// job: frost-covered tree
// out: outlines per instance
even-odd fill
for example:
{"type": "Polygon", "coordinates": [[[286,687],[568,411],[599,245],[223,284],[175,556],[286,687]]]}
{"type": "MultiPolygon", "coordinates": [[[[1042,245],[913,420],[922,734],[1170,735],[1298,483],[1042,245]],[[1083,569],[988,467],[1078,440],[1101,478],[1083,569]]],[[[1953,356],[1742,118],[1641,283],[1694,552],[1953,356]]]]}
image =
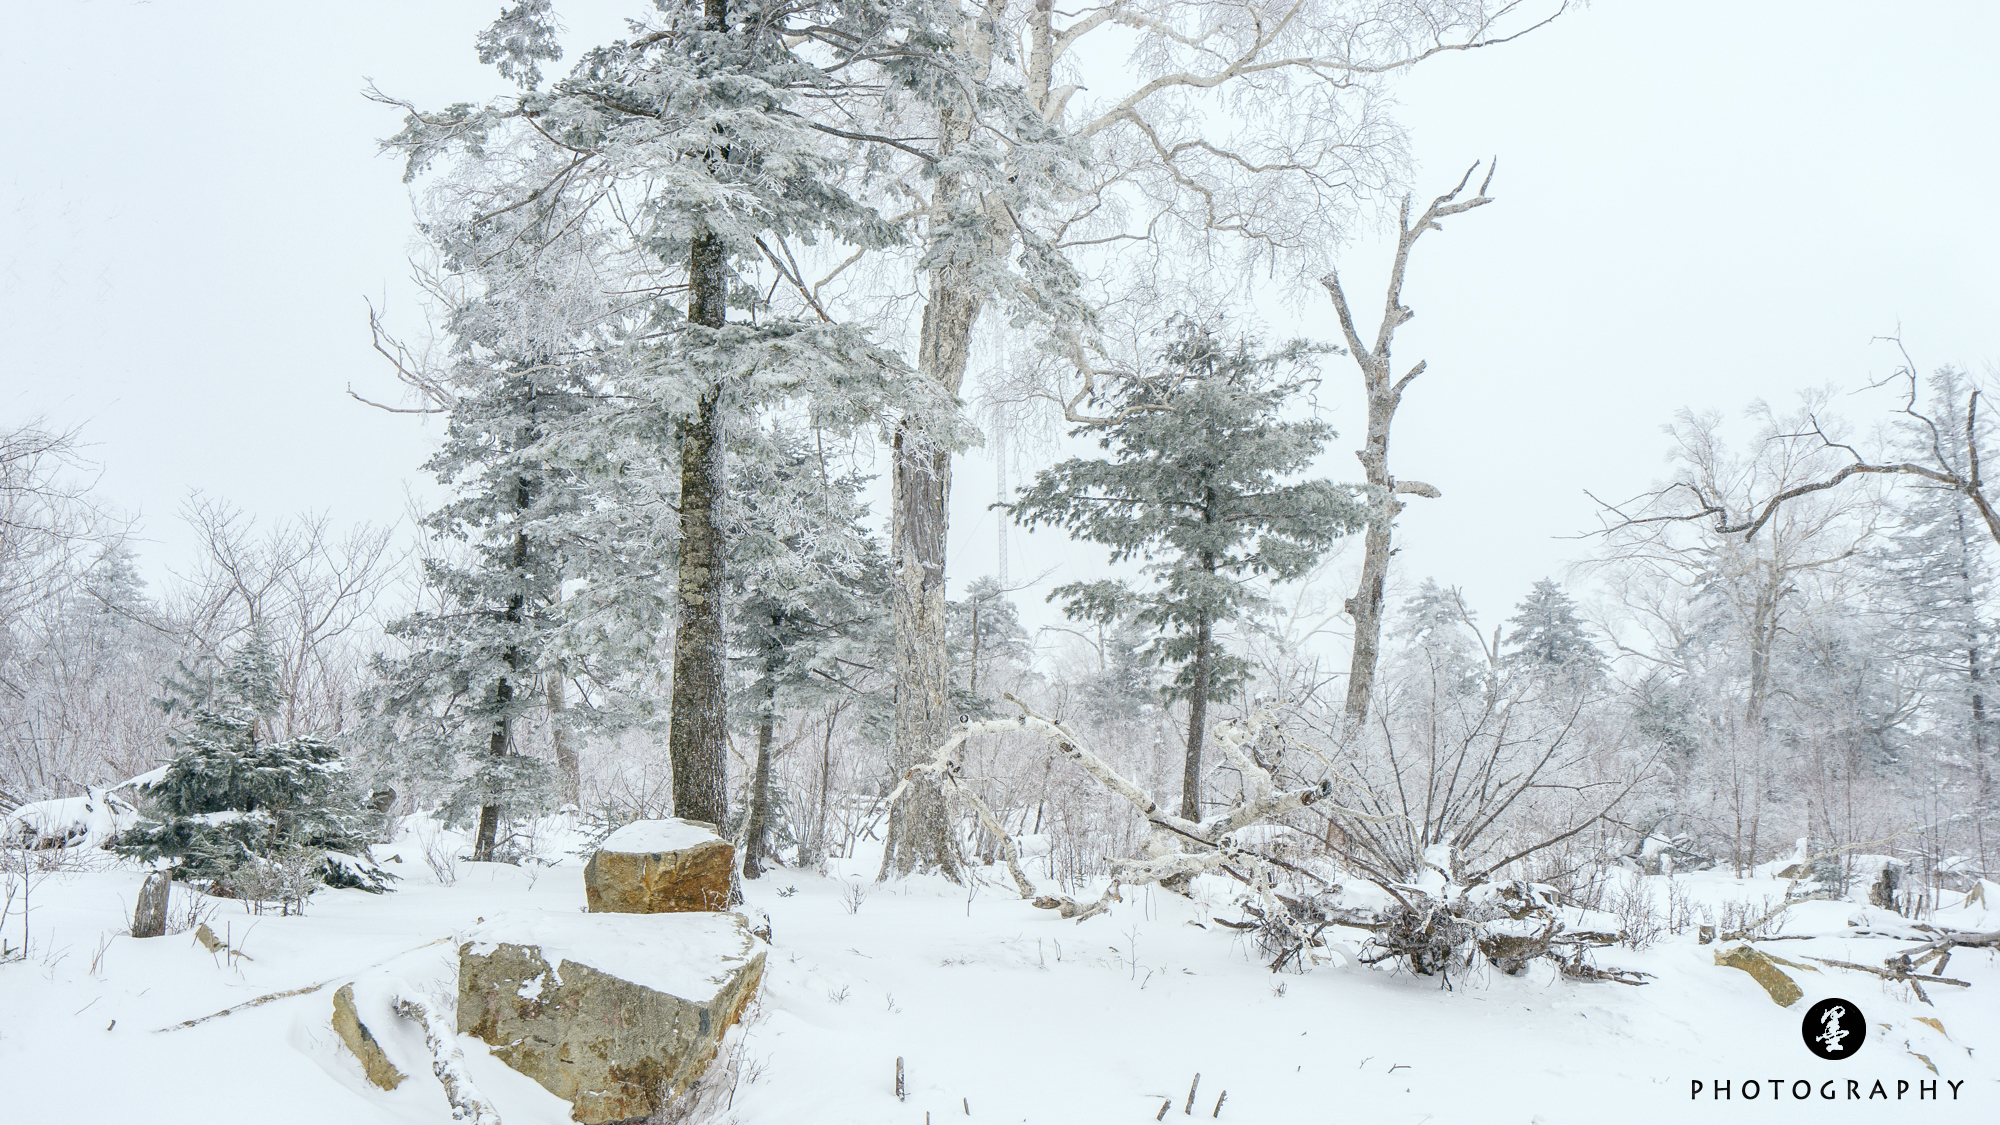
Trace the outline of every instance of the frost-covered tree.
{"type": "Polygon", "coordinates": [[[728,814],[724,580],[730,548],[724,514],[728,420],[781,401],[803,402],[814,426],[853,429],[897,411],[932,420],[929,430],[958,439],[950,405],[851,325],[835,323],[789,265],[793,246],[825,242],[868,248],[895,240],[900,229],[840,187],[841,143],[858,134],[820,119],[839,115],[842,99],[879,97],[881,66],[919,67],[941,48],[921,6],[833,1],[803,5],[744,0],[662,4],[633,24],[631,37],[589,50],[567,76],[543,87],[539,64],[558,56],[551,7],[537,0],[510,7],[481,41],[481,56],[523,87],[520,95],[429,114],[410,106],[406,129],[388,143],[407,155],[413,177],[439,156],[453,156],[474,225],[516,216],[562,215],[537,229],[558,233],[589,222],[616,235],[593,291],[621,305],[631,372],[601,404],[598,433],[653,446],[678,466],[673,696],[668,735],[677,815],[721,824],[728,814]]]}
{"type": "Polygon", "coordinates": [[[1075,434],[1096,436],[1110,459],[1072,458],[1042,471],[1008,509],[1024,526],[1052,525],[1109,548],[1113,563],[1140,559],[1152,583],[1142,588],[1122,580],[1070,583],[1055,591],[1072,618],[1112,623],[1128,617],[1156,633],[1149,655],[1177,670],[1166,694],[1189,704],[1181,816],[1199,820],[1202,741],[1208,703],[1224,698],[1248,672],[1244,661],[1221,647],[1215,629],[1261,601],[1253,580],[1284,581],[1306,573],[1338,537],[1365,525],[1370,511],[1357,489],[1321,479],[1286,481],[1304,471],[1334,432],[1321,420],[1284,417],[1314,351],[1301,345],[1262,355],[1247,341],[1228,342],[1213,328],[1183,321],[1174,327],[1155,374],[1130,383],[1115,423],[1078,428],[1075,434]]]}
{"type": "Polygon", "coordinates": [[[454,495],[424,520],[435,547],[424,561],[425,605],[388,627],[406,651],[378,661],[380,684],[371,697],[373,723],[364,735],[385,772],[416,793],[439,800],[451,818],[476,815],[474,858],[491,859],[507,817],[577,796],[576,718],[604,727],[644,719],[652,704],[644,671],[670,606],[657,575],[668,552],[660,471],[628,471],[634,443],[604,432],[601,404],[628,370],[617,333],[622,324],[595,284],[607,253],[604,234],[584,212],[554,205],[481,218],[447,207],[425,224],[440,262],[431,282],[451,348],[448,361],[433,369],[402,369],[446,417],[445,437],[427,467],[454,495]],[[558,772],[553,776],[524,737],[531,726],[547,729],[558,772]],[[569,686],[590,685],[578,709],[570,706],[569,686]]]}
{"type": "MultiPolygon", "coordinates": [[[[1317,278],[1368,195],[1398,179],[1404,142],[1383,92],[1388,78],[1432,56],[1504,42],[1538,24],[1511,0],[1435,4],[1304,0],[1274,9],[1256,0],[1115,0],[1070,13],[1045,3],[958,0],[938,7],[964,66],[949,83],[925,83],[949,96],[906,99],[896,118],[902,136],[931,138],[892,182],[896,193],[917,192],[923,251],[914,260],[924,298],[915,333],[915,366],[949,395],[960,394],[981,313],[996,309],[1037,346],[1036,358],[1000,378],[1000,397],[1047,400],[1071,423],[1108,418],[1125,364],[1098,315],[1108,304],[1137,304],[1150,324],[1260,270],[1317,278]],[[1111,82],[1082,61],[1102,53],[1124,58],[1111,82]]],[[[958,712],[950,706],[944,539],[951,475],[950,446],[914,418],[897,429],[892,554],[897,569],[898,707],[892,765],[902,775],[945,743],[958,712]]],[[[940,792],[929,774],[917,774],[892,812],[887,870],[953,869],[940,792]]],[[[912,288],[899,272],[886,287],[899,294],[912,288]]]]}
{"type": "Polygon", "coordinates": [[[336,748],[326,739],[307,734],[277,742],[268,735],[284,700],[276,660],[261,636],[254,635],[223,661],[185,665],[165,682],[164,711],[183,725],[167,736],[175,755],[160,778],[145,789],[141,820],[119,836],[114,850],[133,859],[170,865],[174,878],[199,884],[212,893],[255,896],[286,868],[308,868],[327,884],[381,891],[387,878],[368,857],[366,842],[370,821],[336,748]]]}
{"type": "Polygon", "coordinates": [[[1398,634],[1407,647],[1406,660],[1418,675],[1431,681],[1442,696],[1457,696],[1475,692],[1492,685],[1494,671],[1485,642],[1477,631],[1476,614],[1465,603],[1462,591],[1456,587],[1445,587],[1428,577],[1402,606],[1398,634]]]}
{"type": "Polygon", "coordinates": [[[1007,594],[1011,592],[994,577],[985,576],[968,583],[963,598],[950,604],[948,621],[955,668],[964,669],[963,689],[976,700],[994,696],[994,671],[1005,666],[1025,667],[1032,655],[1029,635],[1020,623],[1018,608],[1007,594]],[[980,686],[982,680],[989,686],[982,696],[980,686]]]}
{"type": "Polygon", "coordinates": [[[1557,676],[1589,684],[1601,679],[1606,671],[1605,660],[1571,598],[1552,579],[1537,580],[1527,597],[1515,606],[1516,614],[1507,621],[1513,628],[1505,637],[1502,661],[1508,667],[1539,676],[1557,676]]]}
{"type": "Polygon", "coordinates": [[[782,705],[798,708],[837,693],[852,694],[856,666],[879,660],[886,620],[879,605],[889,583],[882,548],[862,523],[866,509],[857,496],[866,480],[851,474],[833,476],[802,435],[778,425],[749,432],[732,443],[736,451],[730,479],[732,646],[748,691],[736,693],[737,711],[755,731],[755,751],[745,808],[743,877],[758,878],[769,851],[772,831],[786,828],[772,776],[782,705]]]}

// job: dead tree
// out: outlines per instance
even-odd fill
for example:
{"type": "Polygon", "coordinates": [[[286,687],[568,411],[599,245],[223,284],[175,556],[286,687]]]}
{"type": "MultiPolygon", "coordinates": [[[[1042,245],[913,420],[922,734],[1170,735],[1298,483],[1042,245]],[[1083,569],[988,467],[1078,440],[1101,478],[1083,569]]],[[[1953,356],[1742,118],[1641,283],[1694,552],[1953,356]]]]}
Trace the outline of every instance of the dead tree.
{"type": "Polygon", "coordinates": [[[1386,577],[1392,549],[1393,521],[1402,509],[1400,494],[1439,498],[1440,490],[1424,482],[1395,479],[1388,462],[1392,423],[1406,388],[1426,369],[1422,360],[1397,379],[1393,374],[1391,354],[1395,330],[1416,314],[1400,302],[1410,252],[1425,231],[1442,229],[1439,220],[1492,202],[1486,193],[1493,174],[1492,164],[1474,198],[1458,199],[1478,167],[1477,162],[1451,191],[1436,198],[1412,223],[1409,196],[1402,200],[1399,218],[1399,240],[1387,288],[1384,311],[1372,348],[1362,341],[1337,272],[1330,270],[1321,281],[1329,292],[1352,358],[1359,367],[1368,404],[1364,446],[1356,452],[1380,510],[1367,532],[1362,572],[1356,593],[1345,605],[1355,624],[1345,713],[1355,727],[1366,721],[1379,653],[1386,577]]]}

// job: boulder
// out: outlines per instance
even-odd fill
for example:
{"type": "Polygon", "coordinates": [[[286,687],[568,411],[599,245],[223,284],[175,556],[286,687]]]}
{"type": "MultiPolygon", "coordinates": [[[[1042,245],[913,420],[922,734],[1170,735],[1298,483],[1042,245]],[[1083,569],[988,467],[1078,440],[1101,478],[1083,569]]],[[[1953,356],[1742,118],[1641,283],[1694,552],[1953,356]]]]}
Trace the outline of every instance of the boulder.
{"type": "Polygon", "coordinates": [[[676,819],[637,821],[614,831],[591,857],[584,871],[588,911],[642,914],[727,910],[735,850],[706,824],[676,819]]]}
{"type": "Polygon", "coordinates": [[[766,951],[739,914],[707,912],[645,916],[534,912],[497,916],[471,932],[460,950],[458,1031],[486,1041],[495,1056],[572,1105],[572,1120],[590,1125],[647,1118],[699,1077],[714,1057],[725,1030],[737,1021],[761,979],[766,951]]]}
{"type": "Polygon", "coordinates": [[[361,1063],[369,1081],[383,1090],[395,1090],[407,1077],[391,1063],[374,1036],[359,1018],[354,999],[354,984],[350,982],[336,991],[333,998],[332,1028],[361,1063]]]}

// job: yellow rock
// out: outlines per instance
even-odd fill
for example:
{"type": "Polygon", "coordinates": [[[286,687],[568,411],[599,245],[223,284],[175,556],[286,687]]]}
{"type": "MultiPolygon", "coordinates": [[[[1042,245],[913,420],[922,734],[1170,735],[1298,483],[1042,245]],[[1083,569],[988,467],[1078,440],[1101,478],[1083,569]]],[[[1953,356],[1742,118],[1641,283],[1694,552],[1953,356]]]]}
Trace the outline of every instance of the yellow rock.
{"type": "Polygon", "coordinates": [[[706,825],[684,820],[637,821],[613,833],[590,858],[584,872],[587,908],[592,913],[628,913],[719,912],[728,910],[735,849],[706,825]]]}
{"type": "Polygon", "coordinates": [[[362,1064],[369,1082],[384,1090],[394,1090],[407,1078],[389,1061],[376,1040],[359,1018],[354,1003],[353,983],[348,983],[334,993],[332,1027],[362,1064]]]}
{"type": "Polygon", "coordinates": [[[1735,968],[1744,971],[1757,981],[1780,1007],[1788,1007],[1803,997],[1803,991],[1769,956],[1747,945],[1739,945],[1726,950],[1718,950],[1714,957],[1716,965],[1735,968]]]}

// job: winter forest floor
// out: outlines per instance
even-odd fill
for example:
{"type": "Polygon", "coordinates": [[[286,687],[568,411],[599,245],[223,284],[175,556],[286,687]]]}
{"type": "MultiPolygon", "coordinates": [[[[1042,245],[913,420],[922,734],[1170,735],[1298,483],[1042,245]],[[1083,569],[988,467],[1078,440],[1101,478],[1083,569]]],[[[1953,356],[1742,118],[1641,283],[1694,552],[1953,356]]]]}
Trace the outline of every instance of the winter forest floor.
{"type": "MultiPolygon", "coordinates": [[[[1642,950],[1603,949],[1597,961],[1656,975],[1645,987],[1567,981],[1538,966],[1515,979],[1477,968],[1445,990],[1438,980],[1359,964],[1352,943],[1311,973],[1272,975],[1243,938],[1211,921],[1231,897],[1224,883],[1198,885],[1195,901],[1141,889],[1109,914],[1077,925],[1019,900],[999,877],[970,890],[933,878],[875,885],[876,856],[863,853],[820,875],[782,868],[746,885],[747,910],[767,912],[774,935],[761,997],[735,1039],[741,1054],[730,1104],[714,1119],[750,1125],[983,1121],[1144,1124],[1170,1099],[1173,1118],[1244,1122],[2000,1121],[2000,966],[1992,952],[1960,951],[1948,973],[1973,987],[1932,986],[1928,1008],[1901,986],[1850,971],[1793,972],[1806,998],[1781,1010],[1747,974],[1719,966],[1691,930],[1642,950]],[[1846,1062],[1819,1061],[1804,1049],[1799,1023],[1811,1003],[1834,995],[1861,1006],[1870,1028],[1861,1053],[1846,1062]],[[1795,1082],[1833,1079],[1835,1100],[1794,1100],[1795,1082]],[[908,1100],[894,1096],[896,1057],[904,1058],[908,1100]],[[1711,1099],[1714,1080],[1733,1083],[1729,1102],[1711,1099]],[[1195,1073],[1201,1074],[1192,1116],[1184,1103],[1195,1073]],[[1937,1081],[1937,1100],[1918,1100],[1924,1081],[1937,1081]],[[1743,1100],[1746,1079],[1761,1084],[1757,1101],[1743,1100]]],[[[187,932],[141,941],[123,935],[142,872],[110,863],[50,874],[34,887],[29,958],[0,966],[0,1122],[449,1122],[452,1115],[413,1027],[377,1032],[412,1080],[390,1094],[374,1089],[329,1027],[333,989],[377,965],[438,996],[452,994],[456,943],[437,943],[501,909],[581,910],[581,861],[546,868],[460,863],[452,885],[441,884],[414,836],[377,849],[403,879],[391,895],[323,890],[302,917],[249,916],[238,903],[213,901],[212,927],[248,957],[209,953],[187,932]],[[184,1029],[157,1031],[272,992],[327,985],[184,1029]]],[[[1811,902],[1791,909],[1781,932],[1830,936],[1760,945],[1794,962],[1812,955],[1875,965],[1910,939],[1856,936],[1853,924],[1903,933],[1909,921],[1853,902],[1811,902]]],[[[568,1107],[461,1036],[471,1075],[509,1125],[565,1123],[568,1107]]],[[[1696,903],[1762,902],[1785,884],[1707,872],[1677,877],[1696,903]]],[[[1933,921],[1959,929],[2000,929],[2000,911],[1946,907],[1933,921]]],[[[175,915],[196,899],[177,886],[175,915]]],[[[6,936],[19,947],[18,912],[6,936]]]]}

